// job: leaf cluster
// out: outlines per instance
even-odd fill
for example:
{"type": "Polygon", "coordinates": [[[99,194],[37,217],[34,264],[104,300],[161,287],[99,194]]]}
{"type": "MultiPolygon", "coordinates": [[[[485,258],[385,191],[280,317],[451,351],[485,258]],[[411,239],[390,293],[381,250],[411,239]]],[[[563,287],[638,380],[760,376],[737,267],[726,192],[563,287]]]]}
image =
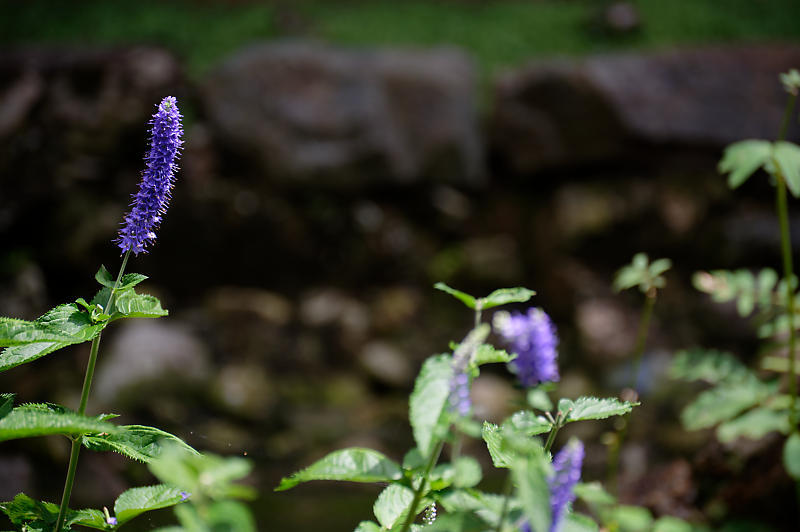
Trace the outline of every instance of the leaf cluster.
{"type": "Polygon", "coordinates": [[[637,253],[633,258],[631,263],[621,268],[616,274],[612,285],[615,291],[619,292],[630,288],[637,287],[643,294],[653,295],[656,290],[663,288],[667,284],[663,274],[671,268],[672,264],[670,259],[664,258],[655,260],[651,263],[646,253],[637,253]]]}

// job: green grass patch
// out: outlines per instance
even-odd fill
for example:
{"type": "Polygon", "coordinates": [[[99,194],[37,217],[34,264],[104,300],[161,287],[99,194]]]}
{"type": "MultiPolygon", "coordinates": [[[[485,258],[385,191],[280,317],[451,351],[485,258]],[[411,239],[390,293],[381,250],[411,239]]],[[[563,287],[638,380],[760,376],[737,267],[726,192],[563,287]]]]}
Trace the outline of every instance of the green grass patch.
{"type": "Polygon", "coordinates": [[[800,40],[800,2],[793,0],[635,0],[644,23],[636,35],[614,37],[599,30],[594,22],[604,0],[505,0],[483,1],[359,0],[343,1],[321,0],[270,2],[152,1],[90,1],[30,0],[3,2],[0,23],[0,44],[33,43],[66,43],[88,45],[140,43],[153,43],[172,49],[186,60],[190,73],[198,75],[228,53],[251,42],[286,37],[307,37],[338,44],[355,46],[396,45],[420,47],[450,45],[462,47],[475,57],[484,76],[502,67],[518,64],[531,57],[556,54],[575,55],[621,49],[651,49],[681,45],[738,42],[800,40]]]}

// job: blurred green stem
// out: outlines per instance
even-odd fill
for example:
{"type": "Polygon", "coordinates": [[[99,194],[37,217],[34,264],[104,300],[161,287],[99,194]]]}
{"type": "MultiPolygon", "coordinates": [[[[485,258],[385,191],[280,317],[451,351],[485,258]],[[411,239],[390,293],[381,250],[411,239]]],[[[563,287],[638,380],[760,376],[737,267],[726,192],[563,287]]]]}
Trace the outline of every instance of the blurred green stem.
{"type": "MultiPolygon", "coordinates": [[[[82,435],[76,435],[72,439],[70,458],[68,470],[58,516],[54,530],[60,532],[65,520],[73,486],[82,442],[82,435]]],[[[78,412],[81,416],[85,414],[97,359],[101,336],[99,332],[92,340],[89,359],[85,375],[78,412]]],[[[130,253],[130,249],[125,255],[114,285],[111,291],[103,312],[110,313],[110,306],[125,269],[130,253]]]]}
{"type": "MultiPolygon", "coordinates": [[[[789,393],[791,397],[790,410],[790,422],[792,432],[796,432],[798,428],[798,423],[796,405],[797,392],[795,350],[796,336],[794,324],[795,312],[794,304],[793,265],[791,239],[788,218],[788,205],[785,179],[779,166],[775,163],[776,193],[776,208],[778,212],[781,236],[781,246],[786,287],[786,302],[789,321],[788,359],[789,363],[789,393]]],[[[784,141],[798,95],[789,95],[777,141],[784,141]]]]}
{"type": "Polygon", "coordinates": [[[432,453],[426,466],[418,486],[414,491],[414,495],[406,519],[400,532],[408,532],[417,515],[416,509],[422,497],[427,482],[427,478],[437,461],[442,451],[444,444],[444,440],[441,440],[432,453]]]}

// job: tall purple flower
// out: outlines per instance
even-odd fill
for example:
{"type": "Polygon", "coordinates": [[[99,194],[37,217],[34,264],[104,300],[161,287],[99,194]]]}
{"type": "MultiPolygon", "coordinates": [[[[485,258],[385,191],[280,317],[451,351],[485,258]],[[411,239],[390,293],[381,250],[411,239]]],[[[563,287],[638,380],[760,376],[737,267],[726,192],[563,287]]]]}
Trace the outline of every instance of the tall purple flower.
{"type": "Polygon", "coordinates": [[[161,101],[156,112],[151,119],[150,149],[145,158],[146,165],[138,191],[133,197],[132,208],[124,217],[124,224],[115,241],[123,252],[131,251],[135,254],[146,251],[146,247],[156,239],[155,230],[158,228],[169,202],[177,168],[177,160],[181,150],[183,129],[181,122],[182,116],[179,111],[175,97],[168,96],[161,101]]]}
{"type": "Polygon", "coordinates": [[[497,332],[510,346],[512,351],[517,354],[517,358],[510,365],[512,370],[517,374],[521,384],[526,387],[532,387],[542,382],[553,381],[558,381],[560,377],[557,364],[557,350],[558,340],[555,328],[548,315],[542,310],[538,308],[530,308],[526,314],[519,313],[497,312],[494,317],[494,325],[497,332]]]}
{"type": "Polygon", "coordinates": [[[576,439],[571,439],[563,449],[553,458],[553,475],[547,479],[550,493],[551,514],[552,518],[550,532],[558,532],[564,514],[567,507],[575,498],[573,489],[580,479],[581,475],[581,468],[584,457],[584,447],[581,441],[576,439]]]}

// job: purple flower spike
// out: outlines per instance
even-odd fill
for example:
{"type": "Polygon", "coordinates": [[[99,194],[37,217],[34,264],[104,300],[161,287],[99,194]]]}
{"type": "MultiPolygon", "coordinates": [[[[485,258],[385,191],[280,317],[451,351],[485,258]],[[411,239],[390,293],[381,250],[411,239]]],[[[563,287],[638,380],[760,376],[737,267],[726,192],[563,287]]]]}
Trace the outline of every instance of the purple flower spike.
{"type": "Polygon", "coordinates": [[[463,371],[455,373],[451,381],[449,401],[451,410],[455,412],[460,416],[464,417],[469,415],[471,407],[471,403],[469,381],[469,376],[463,371]]]}
{"type": "Polygon", "coordinates": [[[548,484],[550,491],[550,498],[552,519],[550,532],[559,532],[562,518],[568,505],[575,499],[573,488],[581,478],[581,468],[584,457],[584,446],[579,440],[573,439],[553,458],[553,476],[548,478],[548,484]]]}
{"type": "Polygon", "coordinates": [[[133,197],[132,209],[124,216],[124,225],[115,241],[123,252],[131,251],[135,254],[146,251],[146,247],[156,239],[155,230],[158,228],[169,202],[177,168],[177,161],[183,142],[181,138],[183,131],[181,122],[182,116],[179,111],[175,97],[169,96],[162,100],[151,120],[150,149],[145,158],[146,167],[142,174],[142,178],[138,192],[133,197]]]}
{"type": "Polygon", "coordinates": [[[510,364],[512,370],[517,374],[521,384],[526,387],[532,387],[542,382],[555,381],[560,380],[557,363],[557,349],[558,341],[555,328],[548,315],[542,310],[538,308],[530,308],[526,314],[519,313],[497,312],[494,317],[494,325],[496,330],[505,341],[510,344],[512,351],[517,354],[517,358],[510,364]]]}

